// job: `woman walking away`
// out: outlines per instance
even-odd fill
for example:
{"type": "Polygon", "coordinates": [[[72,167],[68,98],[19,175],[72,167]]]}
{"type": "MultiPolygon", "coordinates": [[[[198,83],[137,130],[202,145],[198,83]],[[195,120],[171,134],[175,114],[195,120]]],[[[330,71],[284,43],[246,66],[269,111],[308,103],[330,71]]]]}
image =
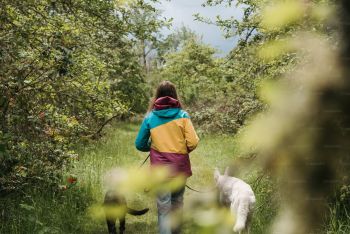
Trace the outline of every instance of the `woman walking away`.
{"type": "MultiPolygon", "coordinates": [[[[135,142],[136,148],[141,151],[146,152],[150,151],[151,165],[162,165],[170,168],[172,176],[184,175],[187,178],[192,175],[189,153],[195,149],[199,141],[199,139],[195,131],[189,116],[182,108],[174,84],[168,81],[164,81],[159,84],[154,97],[150,105],[148,113],[144,119],[135,142]]],[[[185,189],[185,183],[182,188],[177,191],[167,192],[158,195],[157,201],[158,215],[158,224],[160,234],[175,234],[180,233],[180,224],[175,228],[171,228],[170,223],[170,213],[173,212],[180,215],[183,205],[183,197],[185,189]]]]}

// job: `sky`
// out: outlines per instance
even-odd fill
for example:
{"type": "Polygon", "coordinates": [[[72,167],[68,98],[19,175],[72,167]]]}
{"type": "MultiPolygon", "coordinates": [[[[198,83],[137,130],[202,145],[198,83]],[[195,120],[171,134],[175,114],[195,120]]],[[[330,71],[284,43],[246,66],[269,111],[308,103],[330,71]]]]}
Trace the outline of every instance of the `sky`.
{"type": "Polygon", "coordinates": [[[222,18],[228,18],[234,16],[239,18],[242,14],[241,10],[233,6],[231,7],[218,6],[212,7],[202,7],[201,4],[206,0],[173,0],[169,1],[165,0],[161,0],[161,4],[158,6],[163,12],[163,16],[167,18],[173,18],[173,28],[179,28],[184,25],[190,28],[196,32],[200,35],[202,35],[204,43],[208,44],[220,51],[216,54],[224,56],[226,54],[234,47],[236,43],[236,39],[234,38],[225,39],[222,32],[219,27],[214,25],[210,25],[194,20],[194,14],[199,13],[203,16],[213,19],[219,14],[222,18]]]}

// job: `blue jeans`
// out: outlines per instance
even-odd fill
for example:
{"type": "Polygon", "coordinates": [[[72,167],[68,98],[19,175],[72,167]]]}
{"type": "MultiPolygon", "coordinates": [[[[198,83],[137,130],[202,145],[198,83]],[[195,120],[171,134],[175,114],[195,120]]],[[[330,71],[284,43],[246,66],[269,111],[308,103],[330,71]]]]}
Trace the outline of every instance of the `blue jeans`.
{"type": "MultiPolygon", "coordinates": [[[[171,213],[175,211],[180,216],[182,216],[183,200],[183,196],[185,191],[185,187],[184,187],[179,190],[174,192],[166,192],[158,195],[157,201],[158,213],[158,219],[159,233],[162,234],[177,234],[181,233],[181,226],[180,224],[175,227],[171,227],[171,213]]],[[[183,217],[178,217],[181,224],[181,218],[183,217]]]]}

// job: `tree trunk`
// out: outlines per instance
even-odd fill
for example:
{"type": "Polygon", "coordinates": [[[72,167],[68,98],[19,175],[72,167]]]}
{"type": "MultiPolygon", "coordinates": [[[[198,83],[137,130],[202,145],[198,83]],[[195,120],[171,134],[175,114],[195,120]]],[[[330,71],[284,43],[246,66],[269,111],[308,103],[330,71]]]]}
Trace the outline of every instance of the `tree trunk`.
{"type": "Polygon", "coordinates": [[[145,71],[147,74],[147,63],[146,56],[147,58],[146,49],[145,39],[141,39],[142,55],[142,63],[145,71]]]}

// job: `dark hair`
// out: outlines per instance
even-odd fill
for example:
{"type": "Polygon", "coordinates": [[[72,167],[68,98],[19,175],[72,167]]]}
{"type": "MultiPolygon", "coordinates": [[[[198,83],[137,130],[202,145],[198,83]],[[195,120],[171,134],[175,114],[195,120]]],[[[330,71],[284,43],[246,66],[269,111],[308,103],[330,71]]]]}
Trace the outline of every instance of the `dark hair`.
{"type": "Polygon", "coordinates": [[[168,96],[175,99],[179,101],[181,108],[181,104],[178,98],[178,97],[175,85],[172,82],[168,81],[162,81],[158,86],[155,92],[155,94],[153,98],[151,99],[148,111],[150,111],[152,110],[154,106],[154,102],[159,98],[163,97],[168,96]]]}

